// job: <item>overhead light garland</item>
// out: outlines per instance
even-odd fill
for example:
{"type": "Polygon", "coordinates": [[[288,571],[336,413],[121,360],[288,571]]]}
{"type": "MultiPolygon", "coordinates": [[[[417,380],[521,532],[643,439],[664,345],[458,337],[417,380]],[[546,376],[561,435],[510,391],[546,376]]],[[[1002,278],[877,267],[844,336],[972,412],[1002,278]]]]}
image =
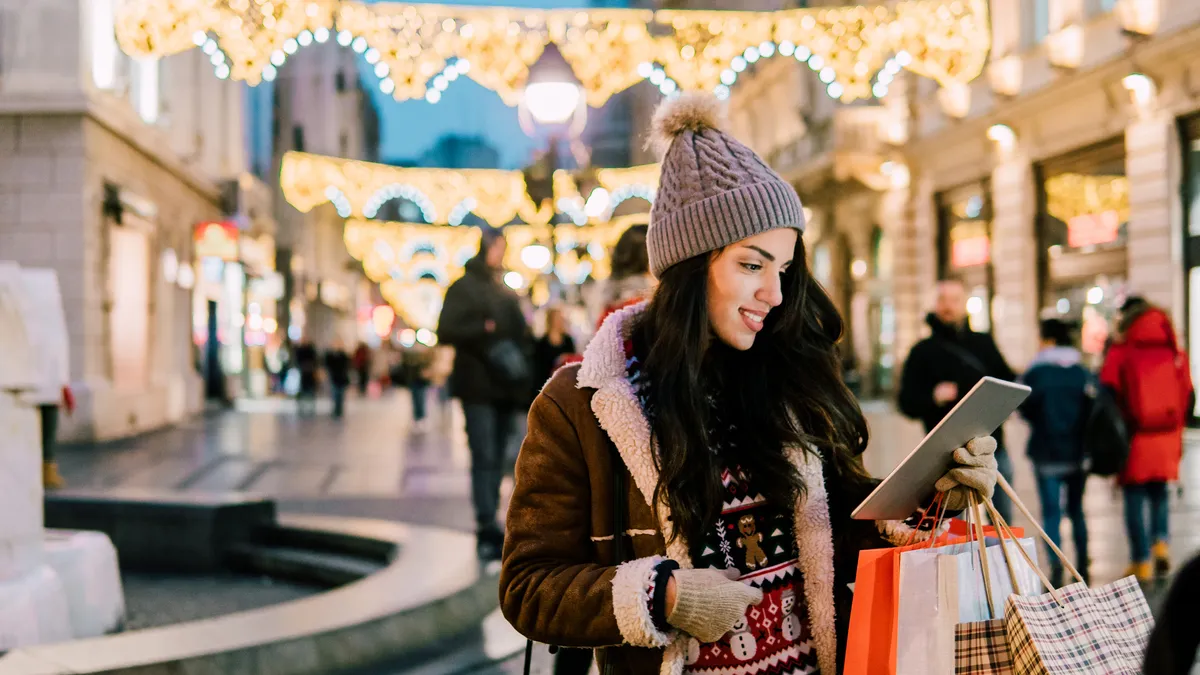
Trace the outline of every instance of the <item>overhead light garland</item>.
{"type": "Polygon", "coordinates": [[[666,95],[679,90],[709,90],[725,96],[744,70],[760,58],[795,56],[815,70],[832,97],[848,102],[881,94],[898,69],[884,70],[888,61],[947,86],[965,84],[981,74],[991,44],[986,0],[911,0],[888,5],[801,9],[766,12],[744,11],[601,9],[587,11],[349,2],[344,0],[126,0],[118,12],[117,35],[122,50],[133,57],[160,57],[214,41],[228,60],[228,77],[253,84],[276,77],[278,67],[298,49],[336,34],[338,43],[363,55],[380,79],[380,89],[400,101],[421,98],[436,103],[451,82],[464,75],[493,90],[509,105],[517,105],[530,71],[550,41],[556,44],[582,84],[589,106],[600,107],[613,95],[647,78],[666,95]]]}
{"type": "Polygon", "coordinates": [[[594,216],[587,214],[587,204],[569,171],[559,170],[554,175],[555,204],[535,205],[527,193],[524,175],[519,171],[480,169],[403,168],[290,151],[283,157],[280,182],[285,199],[298,210],[305,213],[326,202],[332,203],[342,218],[357,217],[374,218],[385,202],[400,197],[414,203],[428,223],[459,225],[471,213],[496,228],[517,221],[531,225],[549,224],[556,212],[569,214],[578,225],[607,221],[618,204],[628,198],[639,197],[651,202],[658,183],[658,164],[596,171],[596,181],[611,197],[611,204],[594,216]]]}
{"type": "MultiPolygon", "coordinates": [[[[479,248],[480,231],[476,228],[460,228],[411,223],[355,220],[345,224],[344,240],[351,256],[362,262],[367,276],[379,284],[382,296],[410,327],[435,329],[446,287],[463,275],[463,266],[479,248]]],[[[609,252],[625,229],[632,224],[646,221],[647,213],[618,218],[601,226],[578,227],[570,225],[544,226],[517,225],[504,228],[503,233],[508,245],[504,264],[520,281],[519,287],[528,287],[542,274],[551,271],[566,283],[581,283],[585,278],[606,279],[610,273],[609,252]],[[526,255],[529,250],[550,241],[557,242],[558,256],[552,271],[547,266],[531,267],[533,256],[526,255]]],[[[542,250],[542,257],[549,258],[548,251],[542,250]]]]}

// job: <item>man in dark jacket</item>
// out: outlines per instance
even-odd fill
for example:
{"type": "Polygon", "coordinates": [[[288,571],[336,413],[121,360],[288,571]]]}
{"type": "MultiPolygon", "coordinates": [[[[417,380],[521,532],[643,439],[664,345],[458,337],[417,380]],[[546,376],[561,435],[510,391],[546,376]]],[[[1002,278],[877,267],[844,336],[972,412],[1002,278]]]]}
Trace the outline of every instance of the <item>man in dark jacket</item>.
{"type": "Polygon", "coordinates": [[[481,561],[499,560],[504,533],[497,521],[500,485],[503,477],[506,451],[512,441],[520,406],[528,404],[532,385],[530,361],[532,338],[516,294],[500,281],[506,243],[499,230],[484,227],[479,253],[465,265],[465,275],[447,289],[438,328],[439,342],[455,347],[455,360],[450,380],[451,392],[462,401],[472,462],[472,493],[477,523],[477,549],[481,561]]]}
{"type": "MultiPolygon", "coordinates": [[[[1070,326],[1057,318],[1041,321],[1041,348],[1021,380],[1033,390],[1020,409],[1022,416],[1028,421],[1031,432],[1026,451],[1033,464],[1042,508],[1043,529],[1056,545],[1061,545],[1060,533],[1064,494],[1076,550],[1076,568],[1088,579],[1088,533],[1083,508],[1083,497],[1087,476],[1083,438],[1089,407],[1089,392],[1094,392],[1098,384],[1090,371],[1083,366],[1080,352],[1074,348],[1070,326]]],[[[1051,579],[1057,587],[1062,585],[1063,569],[1057,555],[1047,549],[1052,574],[1051,579]]]]}
{"type": "MultiPolygon", "coordinates": [[[[917,343],[910,351],[902,372],[899,395],[899,408],[904,415],[922,421],[927,432],[932,430],[971,388],[985,375],[1004,380],[1013,380],[1015,375],[999,351],[991,334],[973,332],[967,324],[965,287],[957,280],[947,280],[938,283],[935,310],[925,318],[931,329],[931,335],[917,343]]],[[[1011,483],[1013,474],[1011,460],[1006,452],[1002,427],[993,434],[997,441],[996,458],[1000,472],[1011,483]]],[[[997,509],[1006,520],[1011,520],[1011,503],[1002,491],[997,491],[993,501],[997,509]]]]}

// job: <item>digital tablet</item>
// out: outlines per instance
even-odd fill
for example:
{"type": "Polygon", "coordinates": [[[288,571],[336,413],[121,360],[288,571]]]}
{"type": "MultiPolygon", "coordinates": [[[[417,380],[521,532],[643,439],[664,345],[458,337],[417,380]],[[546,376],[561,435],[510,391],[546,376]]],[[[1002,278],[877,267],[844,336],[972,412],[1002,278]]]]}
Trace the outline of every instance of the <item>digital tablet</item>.
{"type": "Polygon", "coordinates": [[[927,502],[934,491],[934,485],[953,465],[952,453],[973,438],[992,434],[1031,393],[1030,387],[985,376],[966,394],[942,420],[852,513],[852,518],[864,520],[895,520],[907,518],[927,502]]]}

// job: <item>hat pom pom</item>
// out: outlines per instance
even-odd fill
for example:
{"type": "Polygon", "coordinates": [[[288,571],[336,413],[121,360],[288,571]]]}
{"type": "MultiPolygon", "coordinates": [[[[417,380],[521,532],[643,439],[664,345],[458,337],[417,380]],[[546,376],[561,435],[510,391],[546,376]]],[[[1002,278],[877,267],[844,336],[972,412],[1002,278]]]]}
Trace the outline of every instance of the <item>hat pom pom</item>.
{"type": "Polygon", "coordinates": [[[705,128],[719,130],[723,123],[724,110],[721,101],[714,95],[702,92],[686,92],[664,102],[656,109],[651,126],[651,131],[647,145],[653,148],[660,158],[664,156],[675,138],[686,131],[697,132],[705,128]]]}

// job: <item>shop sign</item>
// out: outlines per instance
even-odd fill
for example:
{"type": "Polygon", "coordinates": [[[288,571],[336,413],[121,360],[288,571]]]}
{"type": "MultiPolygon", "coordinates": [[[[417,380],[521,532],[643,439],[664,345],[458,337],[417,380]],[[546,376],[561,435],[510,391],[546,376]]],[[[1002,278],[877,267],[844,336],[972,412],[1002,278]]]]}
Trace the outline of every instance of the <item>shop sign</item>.
{"type": "Polygon", "coordinates": [[[990,263],[990,240],[985,222],[972,221],[958,224],[951,230],[950,237],[951,241],[950,262],[953,268],[962,268],[990,263]]]}
{"type": "Polygon", "coordinates": [[[275,268],[275,251],[273,239],[267,234],[257,238],[242,236],[240,242],[241,249],[240,254],[241,261],[256,274],[263,275],[275,268]]]}
{"type": "Polygon", "coordinates": [[[1068,246],[1072,248],[1078,248],[1101,245],[1116,241],[1119,237],[1120,217],[1116,210],[1108,210],[1098,213],[1092,213],[1082,214],[1071,218],[1067,223],[1068,231],[1068,246]]]}
{"type": "Polygon", "coordinates": [[[194,229],[195,258],[215,258],[228,262],[237,262],[239,255],[239,232],[236,224],[230,221],[211,221],[197,224],[194,229]]]}

